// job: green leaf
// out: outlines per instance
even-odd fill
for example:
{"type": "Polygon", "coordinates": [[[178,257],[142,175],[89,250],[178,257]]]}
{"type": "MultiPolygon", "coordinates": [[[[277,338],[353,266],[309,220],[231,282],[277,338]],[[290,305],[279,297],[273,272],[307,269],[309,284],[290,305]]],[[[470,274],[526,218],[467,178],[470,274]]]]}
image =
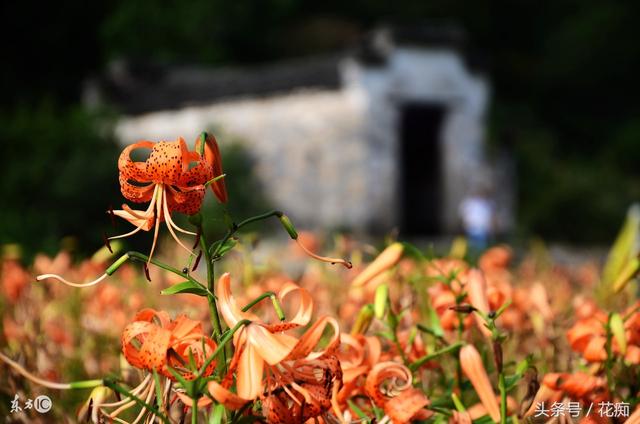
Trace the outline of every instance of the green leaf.
{"type": "Polygon", "coordinates": [[[402,243],[404,249],[403,254],[409,257],[418,261],[424,261],[426,260],[425,256],[419,248],[412,244],[407,242],[401,242],[401,245],[402,243]]]}
{"type": "Polygon", "coordinates": [[[602,278],[599,289],[602,290],[602,294],[606,297],[612,294],[613,286],[616,281],[628,262],[637,256],[638,252],[638,241],[640,233],[640,207],[634,204],[629,210],[625,221],[610,251],[602,273],[602,278]]]}
{"type": "Polygon", "coordinates": [[[205,297],[209,294],[206,288],[199,284],[189,280],[176,284],[175,284],[168,288],[161,291],[161,295],[165,295],[182,294],[187,293],[205,297]]]}
{"type": "Polygon", "coordinates": [[[223,417],[225,410],[224,406],[221,404],[217,404],[213,409],[208,421],[209,424],[222,424],[223,420],[223,417]]]}
{"type": "Polygon", "coordinates": [[[156,401],[159,408],[162,409],[163,407],[163,403],[162,388],[159,375],[158,374],[155,368],[153,368],[153,374],[156,393],[156,401]]]}
{"type": "Polygon", "coordinates": [[[352,400],[348,399],[347,402],[349,406],[356,414],[360,419],[365,420],[367,421],[365,422],[370,422],[370,419],[352,400]]]}
{"type": "Polygon", "coordinates": [[[433,334],[437,336],[438,337],[443,337],[444,335],[444,331],[441,325],[440,320],[434,308],[430,307],[429,308],[429,327],[433,334]]]}

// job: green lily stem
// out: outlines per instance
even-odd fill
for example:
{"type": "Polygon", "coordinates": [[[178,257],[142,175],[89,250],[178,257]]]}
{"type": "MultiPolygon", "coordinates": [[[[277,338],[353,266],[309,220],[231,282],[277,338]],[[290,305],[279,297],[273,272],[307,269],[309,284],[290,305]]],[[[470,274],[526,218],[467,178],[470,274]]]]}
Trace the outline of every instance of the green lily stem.
{"type": "Polygon", "coordinates": [[[227,241],[241,228],[251,223],[267,219],[273,217],[279,217],[284,214],[280,211],[275,210],[268,212],[248,218],[238,224],[234,224],[228,229],[226,234],[221,240],[214,244],[216,247],[210,254],[210,260],[215,261],[219,259],[218,255],[219,255],[220,250],[227,241]]]}
{"type": "Polygon", "coordinates": [[[195,397],[192,401],[191,422],[193,424],[197,424],[198,409],[197,408],[197,400],[195,397]]]}
{"type": "Polygon", "coordinates": [[[243,326],[250,324],[252,321],[245,319],[240,321],[231,329],[225,333],[216,349],[203,364],[200,369],[196,374],[194,380],[202,376],[207,368],[211,363],[224,349],[227,343],[232,339],[235,332],[243,326]]]}
{"type": "Polygon", "coordinates": [[[162,412],[166,412],[164,408],[163,396],[161,383],[159,375],[156,370],[154,367],[153,372],[154,383],[156,394],[156,402],[158,407],[162,412]]]}
{"type": "MultiPolygon", "coordinates": [[[[105,273],[110,276],[121,266],[128,260],[130,260],[145,263],[149,262],[155,265],[190,281],[200,286],[206,290],[207,288],[201,283],[191,277],[188,273],[184,273],[178,269],[164,263],[153,258],[150,261],[148,256],[139,252],[133,251],[129,251],[116,260],[106,271],[105,273]]],[[[213,295],[213,292],[208,294],[213,295]]]]}
{"type": "Polygon", "coordinates": [[[162,413],[155,407],[149,404],[140,398],[133,394],[128,390],[120,386],[116,383],[109,379],[104,379],[104,385],[109,388],[118,393],[132,400],[144,408],[152,412],[155,416],[159,418],[166,424],[171,424],[170,420],[162,413]]]}
{"type": "Polygon", "coordinates": [[[222,327],[217,307],[215,295],[215,281],[214,270],[206,240],[202,227],[199,228],[200,238],[199,242],[202,250],[205,256],[205,260],[207,267],[207,288],[210,294],[207,298],[209,305],[212,324],[214,331],[214,336],[217,341],[219,341],[222,334],[222,327]]]}
{"type": "Polygon", "coordinates": [[[423,364],[440,356],[457,350],[464,346],[464,342],[457,342],[452,344],[441,349],[426,355],[418,359],[409,365],[409,368],[412,372],[420,368],[423,364]]]}
{"type": "Polygon", "coordinates": [[[257,304],[261,301],[267,298],[270,298],[274,307],[276,313],[279,319],[283,322],[286,318],[283,309],[274,292],[269,291],[264,293],[258,297],[242,308],[242,312],[246,312],[257,304]]]}
{"type": "Polygon", "coordinates": [[[94,388],[103,385],[103,380],[101,379],[96,379],[94,380],[89,380],[73,382],[69,383],[69,388],[72,389],[83,389],[94,388]]]}
{"type": "Polygon", "coordinates": [[[612,374],[612,369],[615,359],[613,355],[612,349],[613,333],[611,327],[611,319],[614,314],[610,313],[607,322],[605,326],[606,334],[605,351],[606,349],[606,359],[604,363],[606,374],[607,384],[609,392],[613,394],[615,387],[614,380],[612,374]]]}
{"type": "Polygon", "coordinates": [[[499,379],[498,386],[500,394],[500,416],[501,424],[507,424],[507,396],[505,380],[505,376],[503,371],[500,371],[499,375],[499,379]]]}

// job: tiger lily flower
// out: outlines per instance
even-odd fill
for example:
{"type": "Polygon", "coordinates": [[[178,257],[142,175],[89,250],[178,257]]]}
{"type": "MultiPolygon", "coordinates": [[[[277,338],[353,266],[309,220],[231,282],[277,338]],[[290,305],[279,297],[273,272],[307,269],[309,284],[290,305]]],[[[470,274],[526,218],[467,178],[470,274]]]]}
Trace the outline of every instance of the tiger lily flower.
{"type": "Polygon", "coordinates": [[[281,303],[286,304],[294,294],[299,298],[297,309],[291,314],[292,320],[273,324],[266,323],[254,314],[242,311],[231,294],[229,274],[224,274],[219,280],[217,292],[221,314],[230,328],[242,320],[252,321],[234,335],[235,352],[226,377],[219,383],[215,381],[210,382],[208,388],[212,397],[230,409],[237,409],[248,402],[259,397],[263,399],[263,408],[269,422],[290,422],[290,417],[295,417],[295,422],[303,422],[310,418],[316,417],[331,407],[332,392],[338,390],[342,380],[342,373],[335,353],[340,339],[339,327],[335,319],[328,317],[319,318],[299,340],[283,332],[309,323],[314,304],[309,293],[291,282],[285,283],[278,295],[281,303]],[[327,326],[332,326],[334,335],[324,350],[317,352],[313,351],[327,326]],[[236,384],[235,394],[229,390],[235,375],[236,384]]]}
{"type": "Polygon", "coordinates": [[[231,292],[231,281],[229,273],[225,273],[221,277],[218,284],[217,293],[219,309],[227,325],[231,328],[244,319],[252,321],[233,336],[237,354],[237,396],[249,400],[254,399],[263,393],[263,373],[265,363],[272,366],[277,364],[286,358],[298,343],[298,339],[282,331],[306,325],[310,320],[313,308],[313,302],[308,292],[292,283],[285,283],[278,295],[281,302],[286,299],[294,293],[299,295],[299,308],[291,321],[274,324],[268,324],[261,321],[259,317],[252,313],[243,311],[237,304],[231,292]]]}
{"type": "Polygon", "coordinates": [[[412,387],[412,375],[409,369],[401,364],[393,362],[382,362],[375,365],[368,374],[365,384],[365,391],[378,408],[382,408],[393,424],[399,424],[408,423],[415,419],[426,420],[434,413],[424,408],[430,405],[430,401],[421,390],[412,387]],[[381,389],[385,381],[390,381],[385,390],[386,396],[381,389]],[[389,398],[389,394],[395,394],[395,396],[389,398]]]}
{"type": "MultiPolygon", "coordinates": [[[[166,312],[149,309],[145,309],[137,313],[133,321],[124,329],[122,336],[122,352],[129,363],[134,367],[150,371],[155,370],[159,373],[175,381],[174,375],[169,371],[169,366],[186,379],[195,379],[194,371],[187,368],[190,358],[193,358],[197,367],[201,367],[209,356],[216,350],[216,344],[204,333],[201,323],[190,319],[182,315],[171,321],[166,312]]],[[[212,362],[205,371],[204,376],[209,375],[214,371],[216,363],[212,362]]]]}
{"type": "Polygon", "coordinates": [[[189,151],[183,138],[171,142],[161,141],[156,143],[149,141],[141,141],[128,146],[123,150],[118,161],[119,177],[122,194],[126,199],[135,203],[150,203],[146,210],[134,210],[124,203],[121,210],[116,210],[112,213],[132,223],[136,228],[130,232],[108,238],[111,240],[130,236],[142,230],[148,231],[154,228],[154,238],[149,258],[153,255],[157,240],[160,222],[165,221],[170,234],[181,247],[192,253],[178,238],[176,232],[196,236],[196,233],[185,230],[175,224],[171,217],[173,211],[191,215],[195,214],[200,210],[206,190],[206,185],[210,183],[217,198],[222,202],[227,201],[226,188],[221,180],[211,181],[222,174],[221,158],[215,138],[204,133],[196,142],[196,151],[189,151]],[[152,149],[146,162],[133,161],[130,154],[139,149],[152,149]]]}
{"type": "Polygon", "coordinates": [[[560,391],[573,400],[583,400],[587,402],[592,402],[596,403],[610,399],[610,394],[608,390],[605,378],[601,377],[597,377],[583,372],[577,372],[572,374],[566,373],[550,373],[545,375],[542,381],[543,385],[554,391],[560,391]]]}

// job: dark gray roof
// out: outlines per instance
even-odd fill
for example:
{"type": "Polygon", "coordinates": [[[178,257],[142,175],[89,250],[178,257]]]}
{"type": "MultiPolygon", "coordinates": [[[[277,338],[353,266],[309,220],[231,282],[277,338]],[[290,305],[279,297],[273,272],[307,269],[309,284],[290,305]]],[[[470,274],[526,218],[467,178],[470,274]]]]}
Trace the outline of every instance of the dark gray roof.
{"type": "Polygon", "coordinates": [[[414,26],[392,26],[381,27],[363,36],[359,43],[348,51],[331,55],[284,61],[261,66],[216,68],[190,65],[161,65],[148,62],[120,61],[113,62],[105,74],[87,83],[85,91],[86,104],[106,103],[116,107],[119,111],[128,114],[139,114],[152,111],[182,108],[189,105],[208,104],[223,99],[249,96],[254,97],[289,92],[298,88],[338,88],[340,84],[338,65],[341,59],[347,56],[355,58],[364,66],[384,66],[388,55],[395,45],[406,44],[427,47],[442,46],[462,52],[467,36],[457,25],[441,25],[426,24],[414,26]]]}
{"type": "Polygon", "coordinates": [[[100,101],[116,106],[122,113],[135,114],[158,110],[175,109],[190,105],[210,103],[215,100],[247,96],[263,96],[304,87],[329,88],[337,88],[339,84],[338,63],[341,56],[333,55],[245,68],[208,68],[200,66],[139,64],[133,62],[117,61],[110,66],[109,71],[98,79],[91,81],[88,88],[97,92],[100,101]]]}

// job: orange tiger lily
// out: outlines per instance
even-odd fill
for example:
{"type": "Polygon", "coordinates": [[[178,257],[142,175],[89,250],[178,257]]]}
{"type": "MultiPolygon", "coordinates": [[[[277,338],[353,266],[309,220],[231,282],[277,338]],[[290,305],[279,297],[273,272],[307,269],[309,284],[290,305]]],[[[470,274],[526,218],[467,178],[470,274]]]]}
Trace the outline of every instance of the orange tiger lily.
{"type": "Polygon", "coordinates": [[[407,423],[415,419],[426,420],[434,413],[424,408],[430,405],[430,401],[422,391],[411,386],[412,379],[412,375],[409,369],[403,365],[393,362],[382,362],[375,365],[368,374],[365,384],[365,390],[367,394],[378,407],[382,408],[393,424],[398,424],[407,423]],[[391,381],[385,391],[387,393],[399,393],[395,396],[390,398],[381,391],[384,381],[391,381]]]}
{"type": "Polygon", "coordinates": [[[597,403],[611,398],[610,397],[605,378],[601,377],[597,377],[583,372],[576,372],[572,374],[566,373],[550,373],[545,375],[542,381],[543,385],[553,390],[562,392],[567,396],[574,400],[582,400],[597,403]]]}
{"type": "Polygon", "coordinates": [[[230,290],[231,279],[229,274],[225,273],[221,277],[218,284],[217,293],[219,309],[227,325],[231,328],[244,319],[253,321],[234,335],[234,344],[240,353],[239,358],[237,380],[237,395],[246,399],[254,399],[263,392],[263,380],[262,376],[265,362],[270,365],[277,364],[289,355],[298,342],[296,338],[282,332],[283,331],[305,325],[310,321],[313,308],[312,299],[308,292],[292,283],[285,283],[278,296],[281,301],[296,292],[300,297],[299,309],[291,321],[272,325],[264,323],[255,314],[243,311],[237,304],[230,290]]]}
{"type": "MultiPolygon", "coordinates": [[[[575,324],[567,331],[566,335],[570,345],[573,350],[581,353],[584,359],[589,362],[602,362],[607,359],[606,346],[607,335],[605,327],[607,323],[607,315],[602,311],[596,307],[590,316],[577,320],[575,324]]],[[[613,354],[623,357],[626,361],[636,365],[640,363],[640,312],[635,311],[639,304],[636,304],[621,314],[624,316],[630,315],[624,324],[621,335],[627,345],[623,348],[615,336],[612,341],[612,350],[613,354]]],[[[583,312],[578,316],[584,316],[583,312]]]]}
{"type": "Polygon", "coordinates": [[[242,311],[231,294],[229,274],[224,274],[219,280],[217,292],[219,309],[228,326],[232,327],[242,320],[247,319],[252,321],[234,335],[235,353],[226,376],[220,383],[213,381],[208,386],[211,396],[230,409],[237,409],[248,402],[259,397],[263,398],[263,407],[269,422],[289,422],[287,417],[297,417],[297,422],[303,422],[308,418],[316,416],[331,406],[331,393],[342,383],[342,373],[335,354],[340,336],[337,320],[325,316],[314,323],[299,340],[283,332],[309,323],[313,307],[313,302],[308,292],[290,282],[284,284],[278,295],[282,303],[288,302],[291,295],[297,294],[299,299],[297,310],[292,313],[293,318],[289,321],[273,324],[264,323],[254,314],[242,311]],[[332,326],[334,334],[326,349],[319,352],[312,352],[327,326],[332,326]],[[236,393],[229,391],[235,375],[236,379],[236,393]],[[264,377],[266,371],[266,384],[264,377]]]}
{"type": "Polygon", "coordinates": [[[205,195],[206,185],[210,182],[215,195],[222,203],[227,201],[226,189],[223,180],[210,181],[222,175],[221,159],[215,138],[205,134],[196,142],[196,151],[189,151],[183,138],[171,142],[161,141],[156,143],[149,141],[141,141],[128,146],[123,150],[118,161],[119,177],[122,195],[130,201],[137,203],[150,203],[146,210],[134,210],[124,203],[121,210],[114,210],[114,214],[132,223],[136,228],[130,232],[108,238],[111,240],[130,236],[142,230],[148,231],[154,228],[154,236],[150,256],[154,253],[160,222],[165,221],[170,233],[179,245],[191,253],[191,249],[187,248],[177,237],[176,231],[195,236],[196,233],[185,230],[176,225],[170,216],[173,211],[191,215],[196,214],[200,209],[205,195]],[[131,153],[139,149],[152,149],[147,161],[138,162],[131,159],[131,153]],[[203,148],[203,155],[197,152],[203,148]]]}
{"type": "MultiPolygon", "coordinates": [[[[216,349],[216,345],[209,337],[204,334],[201,323],[190,319],[182,315],[171,321],[166,312],[149,309],[145,309],[136,314],[134,321],[125,328],[122,335],[122,351],[126,359],[132,366],[150,371],[155,370],[159,373],[171,379],[175,379],[174,375],[169,371],[169,366],[188,380],[195,377],[194,372],[185,367],[192,356],[197,367],[202,366],[206,360],[216,349]]],[[[205,371],[204,375],[209,375],[215,370],[215,362],[212,362],[205,371]]]]}

